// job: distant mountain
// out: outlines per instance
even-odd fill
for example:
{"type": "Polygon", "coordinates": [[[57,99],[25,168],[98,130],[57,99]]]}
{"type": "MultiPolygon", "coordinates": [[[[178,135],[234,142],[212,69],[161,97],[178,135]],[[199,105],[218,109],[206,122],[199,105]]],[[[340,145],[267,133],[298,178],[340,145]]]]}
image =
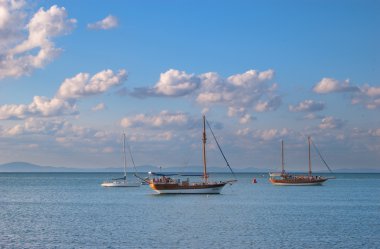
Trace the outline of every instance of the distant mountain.
{"type": "MultiPolygon", "coordinates": [[[[0,164],[0,172],[123,172],[123,168],[117,167],[91,168],[76,168],[64,167],[42,166],[25,162],[10,162],[12,163],[0,164]]],[[[203,172],[202,166],[171,167],[161,167],[150,165],[142,165],[136,167],[137,172],[150,172],[148,171],[156,172],[183,172],[198,173],[203,172]]],[[[227,167],[208,167],[208,172],[230,172],[227,167]]],[[[262,172],[264,171],[256,168],[241,168],[233,170],[236,172],[262,172]]]]}
{"type": "Polygon", "coordinates": [[[78,169],[68,168],[64,167],[60,167],[42,166],[24,162],[11,162],[13,163],[8,163],[0,165],[0,172],[74,172],[79,172],[82,170],[78,169]]]}
{"type": "MultiPolygon", "coordinates": [[[[94,168],[76,168],[64,167],[42,166],[25,162],[10,162],[12,163],[0,164],[0,172],[124,172],[123,168],[117,167],[94,168]]],[[[139,172],[160,171],[159,167],[154,166],[150,165],[137,166],[137,171],[139,172]]]]}
{"type": "MultiPolygon", "coordinates": [[[[117,172],[123,172],[123,168],[119,167],[90,168],[76,168],[64,167],[42,166],[25,162],[10,162],[12,163],[0,164],[0,172],[110,172],[108,173],[117,172]]],[[[150,171],[155,172],[197,173],[202,173],[203,171],[202,166],[195,166],[195,165],[183,167],[160,167],[152,165],[142,165],[136,167],[137,172],[141,172],[145,173],[150,171]]],[[[333,171],[336,173],[380,173],[380,169],[337,169],[333,171]]],[[[269,172],[270,170],[251,167],[247,167],[243,168],[233,168],[234,172],[239,173],[262,173],[269,172]]],[[[208,172],[213,172],[230,173],[229,169],[226,167],[208,167],[208,172]]],[[[329,173],[326,171],[314,172],[317,173],[329,173]]],[[[129,168],[128,170],[129,172],[134,171],[129,168]]]]}

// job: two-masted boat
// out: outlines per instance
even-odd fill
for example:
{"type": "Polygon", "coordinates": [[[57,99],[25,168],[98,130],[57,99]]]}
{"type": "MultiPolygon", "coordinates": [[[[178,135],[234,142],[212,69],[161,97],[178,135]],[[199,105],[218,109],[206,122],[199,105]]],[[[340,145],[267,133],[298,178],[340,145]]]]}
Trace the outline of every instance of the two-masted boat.
{"type": "MultiPolygon", "coordinates": [[[[149,180],[149,186],[155,191],[160,194],[220,194],[222,189],[226,184],[231,183],[237,181],[236,179],[232,180],[222,181],[211,181],[207,172],[206,153],[206,119],[203,114],[203,135],[202,139],[203,145],[202,149],[203,161],[203,173],[201,176],[203,181],[197,182],[191,182],[189,178],[184,180],[172,178],[175,176],[189,176],[191,175],[177,174],[168,174],[149,172],[154,178],[149,180]]],[[[210,129],[221,153],[232,173],[233,172],[226,159],[216,139],[210,126],[207,121],[208,126],[210,129]]]]}
{"type": "Polygon", "coordinates": [[[103,187],[138,187],[142,184],[140,182],[136,182],[128,181],[127,178],[127,161],[125,147],[125,143],[126,137],[124,132],[123,135],[123,146],[124,164],[124,176],[119,178],[115,178],[111,180],[105,181],[100,185],[103,187]]]}
{"type": "Polygon", "coordinates": [[[308,175],[290,174],[285,171],[284,166],[284,145],[283,140],[281,144],[282,170],[283,171],[276,173],[269,173],[270,175],[269,181],[273,184],[275,185],[290,186],[305,186],[320,185],[329,179],[321,176],[312,175],[311,162],[311,139],[312,138],[308,137],[309,152],[308,156],[309,164],[309,168],[308,175]]]}

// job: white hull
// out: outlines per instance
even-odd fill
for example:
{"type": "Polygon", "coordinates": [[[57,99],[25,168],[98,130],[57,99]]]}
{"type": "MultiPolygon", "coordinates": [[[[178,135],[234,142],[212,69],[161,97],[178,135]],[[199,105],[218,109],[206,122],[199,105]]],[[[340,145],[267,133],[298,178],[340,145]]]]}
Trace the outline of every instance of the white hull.
{"type": "Polygon", "coordinates": [[[221,191],[224,186],[218,186],[220,187],[207,188],[189,189],[181,189],[163,190],[153,190],[160,194],[220,194],[221,191]]]}
{"type": "Polygon", "coordinates": [[[123,181],[113,181],[109,182],[104,182],[100,185],[103,187],[140,187],[141,184],[139,183],[123,181]]]}
{"type": "Polygon", "coordinates": [[[272,182],[273,185],[284,186],[311,186],[322,185],[323,182],[319,182],[305,183],[276,183],[272,182]]]}

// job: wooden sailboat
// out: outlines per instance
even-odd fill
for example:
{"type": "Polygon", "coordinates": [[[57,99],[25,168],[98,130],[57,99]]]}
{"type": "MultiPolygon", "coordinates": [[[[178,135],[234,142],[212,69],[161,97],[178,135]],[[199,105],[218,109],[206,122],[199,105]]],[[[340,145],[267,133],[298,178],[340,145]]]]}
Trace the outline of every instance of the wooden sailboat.
{"type": "Polygon", "coordinates": [[[138,187],[142,184],[138,182],[133,182],[127,181],[127,161],[125,149],[125,139],[126,141],[125,133],[123,133],[123,146],[124,164],[124,176],[120,178],[116,178],[108,181],[104,181],[101,185],[103,187],[138,187]]]}
{"type": "Polygon", "coordinates": [[[283,140],[282,143],[281,149],[282,153],[282,169],[281,173],[270,173],[270,177],[269,180],[272,184],[277,185],[288,186],[286,185],[295,186],[305,186],[320,185],[329,179],[321,176],[314,176],[312,175],[311,164],[311,138],[309,137],[308,136],[309,154],[308,152],[309,168],[308,175],[299,175],[289,174],[285,172],[284,165],[284,151],[283,140]]]}
{"type": "MultiPolygon", "coordinates": [[[[220,194],[221,190],[226,184],[235,182],[237,180],[221,181],[210,181],[207,171],[206,154],[206,120],[203,114],[203,136],[202,140],[203,144],[202,150],[203,160],[203,174],[201,175],[203,180],[200,182],[190,182],[189,178],[185,179],[187,180],[174,179],[171,177],[175,175],[188,176],[190,175],[176,174],[169,174],[155,173],[149,172],[154,176],[158,176],[158,178],[154,178],[149,180],[149,186],[155,191],[160,194],[220,194]]],[[[220,150],[223,156],[226,161],[228,166],[229,165],[223,153],[220,148],[219,144],[217,143],[220,150]]]]}

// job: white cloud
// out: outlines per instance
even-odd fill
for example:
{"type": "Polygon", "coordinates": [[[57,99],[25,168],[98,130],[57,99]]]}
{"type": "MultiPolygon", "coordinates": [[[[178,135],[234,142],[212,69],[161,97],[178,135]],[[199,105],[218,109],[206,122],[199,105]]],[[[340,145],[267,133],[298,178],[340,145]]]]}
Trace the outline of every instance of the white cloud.
{"type": "Polygon", "coordinates": [[[337,129],[342,128],[345,124],[346,123],[342,120],[338,118],[335,118],[331,116],[329,116],[324,118],[323,118],[319,126],[319,128],[324,129],[337,129]]]}
{"type": "Polygon", "coordinates": [[[270,80],[273,78],[274,74],[274,70],[271,69],[263,72],[259,72],[255,70],[249,70],[246,72],[242,74],[238,74],[230,76],[227,80],[231,83],[236,86],[245,86],[245,87],[249,86],[253,84],[256,84],[260,82],[270,80]]]}
{"type": "Polygon", "coordinates": [[[112,147],[108,147],[110,146],[106,147],[101,151],[104,153],[113,153],[114,152],[114,148],[112,147]]]}
{"type": "Polygon", "coordinates": [[[211,72],[200,75],[202,81],[201,86],[198,92],[195,101],[202,105],[207,106],[218,105],[227,107],[227,116],[232,117],[238,115],[242,116],[249,115],[248,112],[253,111],[260,112],[275,111],[281,104],[281,96],[276,95],[277,85],[276,83],[269,83],[274,77],[274,70],[269,70],[261,72],[254,70],[249,70],[242,74],[233,75],[225,79],[221,77],[216,73],[211,72]]]}
{"type": "Polygon", "coordinates": [[[116,74],[111,70],[105,70],[96,74],[90,78],[89,74],[84,73],[80,73],[72,78],[65,79],[61,85],[56,95],[52,98],[41,96],[35,96],[29,105],[21,104],[17,105],[13,104],[9,105],[0,105],[0,120],[15,119],[24,119],[30,117],[48,117],[66,115],[73,115],[78,113],[76,105],[77,99],[91,95],[95,95],[103,93],[112,87],[121,84],[126,78],[126,74],[125,70],[121,70],[116,74]]]}
{"type": "Polygon", "coordinates": [[[354,86],[350,86],[350,84],[349,80],[345,80],[344,82],[339,82],[338,80],[331,78],[324,78],[314,86],[313,91],[320,94],[324,94],[336,92],[355,92],[359,90],[358,88],[354,86]]]}
{"type": "Polygon", "coordinates": [[[251,134],[251,129],[249,128],[242,128],[244,129],[239,129],[236,131],[236,135],[239,136],[245,136],[249,134],[250,132],[251,134]]]}
{"type": "Polygon", "coordinates": [[[104,103],[100,103],[98,104],[92,108],[92,111],[97,112],[95,111],[100,111],[106,109],[106,105],[104,103]]]}
{"type": "Polygon", "coordinates": [[[351,104],[359,104],[363,105],[366,109],[376,109],[380,107],[380,87],[375,86],[371,86],[367,84],[360,86],[350,86],[349,80],[346,80],[343,82],[330,78],[324,78],[314,86],[313,91],[320,94],[324,94],[338,92],[351,92],[351,104]]]}
{"type": "Polygon", "coordinates": [[[369,132],[370,135],[380,137],[380,128],[375,129],[371,130],[369,132]]]}
{"type": "Polygon", "coordinates": [[[360,92],[355,93],[352,99],[352,104],[362,104],[368,109],[376,109],[380,107],[380,87],[375,87],[367,84],[361,87],[360,88],[360,92]]]}
{"type": "Polygon", "coordinates": [[[120,84],[126,80],[127,75],[125,70],[120,70],[117,74],[110,70],[105,70],[96,74],[92,77],[87,73],[78,73],[75,77],[67,79],[63,82],[59,89],[57,93],[57,97],[64,99],[76,99],[81,97],[86,96],[94,95],[102,93],[106,91],[112,87],[120,84]]]}
{"type": "Polygon", "coordinates": [[[246,124],[250,122],[253,118],[252,116],[248,114],[244,114],[241,118],[240,116],[239,123],[242,124],[246,124]]]}
{"type": "Polygon", "coordinates": [[[61,49],[55,47],[52,38],[69,33],[74,27],[76,20],[67,18],[67,13],[65,8],[54,5],[48,9],[40,8],[33,16],[26,25],[24,30],[26,12],[23,10],[24,6],[23,1],[2,1],[0,4],[0,11],[2,14],[0,18],[0,35],[2,38],[0,42],[0,78],[11,77],[17,77],[28,74],[33,70],[37,68],[41,68],[58,55],[61,49]],[[24,34],[27,29],[27,35],[24,34]]]}
{"type": "Polygon", "coordinates": [[[132,117],[126,117],[121,120],[121,126],[126,128],[131,127],[148,127],[153,128],[151,127],[174,126],[185,126],[189,124],[190,118],[187,114],[179,112],[175,113],[171,113],[167,111],[162,111],[157,115],[153,115],[139,114],[132,117]]]}
{"type": "Polygon", "coordinates": [[[291,132],[286,128],[280,129],[276,129],[272,128],[274,129],[258,130],[257,129],[254,133],[254,137],[266,141],[268,141],[281,138],[282,137],[286,136],[291,132]]]}
{"type": "Polygon", "coordinates": [[[242,117],[250,111],[254,111],[263,112],[276,110],[281,104],[281,97],[276,94],[278,84],[269,82],[274,78],[274,72],[272,69],[260,72],[256,70],[249,70],[244,73],[232,75],[226,78],[223,78],[213,71],[198,75],[191,74],[181,71],[171,69],[160,75],[160,79],[153,87],[147,88],[135,88],[131,95],[139,97],[147,97],[154,96],[169,97],[190,96],[196,102],[205,108],[209,108],[213,105],[223,106],[227,108],[227,112],[230,117],[235,116],[238,112],[242,117]]]}
{"type": "Polygon", "coordinates": [[[60,120],[50,120],[42,119],[30,118],[25,120],[23,124],[18,124],[12,127],[5,131],[5,134],[9,136],[24,135],[36,134],[39,135],[55,135],[63,131],[67,125],[68,123],[64,121],[60,120]]]}
{"type": "Polygon", "coordinates": [[[318,115],[314,113],[309,113],[305,115],[304,118],[304,119],[309,120],[322,119],[325,117],[322,115],[318,115]]]}
{"type": "Polygon", "coordinates": [[[260,101],[256,104],[255,109],[258,112],[264,112],[271,111],[275,110],[281,105],[282,101],[280,97],[281,96],[276,96],[267,101],[260,101]]]}
{"type": "Polygon", "coordinates": [[[289,110],[293,112],[314,112],[323,110],[325,107],[324,103],[322,102],[317,102],[313,100],[303,100],[305,101],[301,102],[294,106],[293,105],[289,105],[289,110]]]}
{"type": "Polygon", "coordinates": [[[351,104],[356,105],[362,104],[364,107],[370,110],[376,109],[380,107],[380,87],[373,86],[366,84],[364,86],[360,87],[360,91],[353,94],[351,102],[351,104]]]}
{"type": "Polygon", "coordinates": [[[109,15],[108,16],[101,20],[94,23],[89,24],[86,26],[90,29],[99,29],[106,30],[110,29],[115,28],[118,26],[118,20],[115,16],[109,15]]]}
{"type": "Polygon", "coordinates": [[[77,113],[75,105],[69,102],[56,98],[51,99],[44,97],[39,96],[35,96],[32,102],[28,105],[21,104],[19,105],[11,104],[13,105],[4,105],[0,106],[0,120],[17,119],[24,119],[28,117],[35,116],[41,116],[46,117],[50,116],[67,115],[71,115],[77,113]]]}
{"type": "Polygon", "coordinates": [[[367,85],[366,85],[361,89],[367,96],[372,97],[380,97],[380,87],[375,87],[367,85]]]}
{"type": "Polygon", "coordinates": [[[135,89],[133,95],[140,97],[157,96],[176,97],[183,96],[190,94],[199,87],[200,83],[200,78],[192,74],[187,74],[186,72],[172,69],[171,69],[162,74],[161,72],[159,81],[156,83],[154,87],[150,88],[139,88],[135,89]]]}

